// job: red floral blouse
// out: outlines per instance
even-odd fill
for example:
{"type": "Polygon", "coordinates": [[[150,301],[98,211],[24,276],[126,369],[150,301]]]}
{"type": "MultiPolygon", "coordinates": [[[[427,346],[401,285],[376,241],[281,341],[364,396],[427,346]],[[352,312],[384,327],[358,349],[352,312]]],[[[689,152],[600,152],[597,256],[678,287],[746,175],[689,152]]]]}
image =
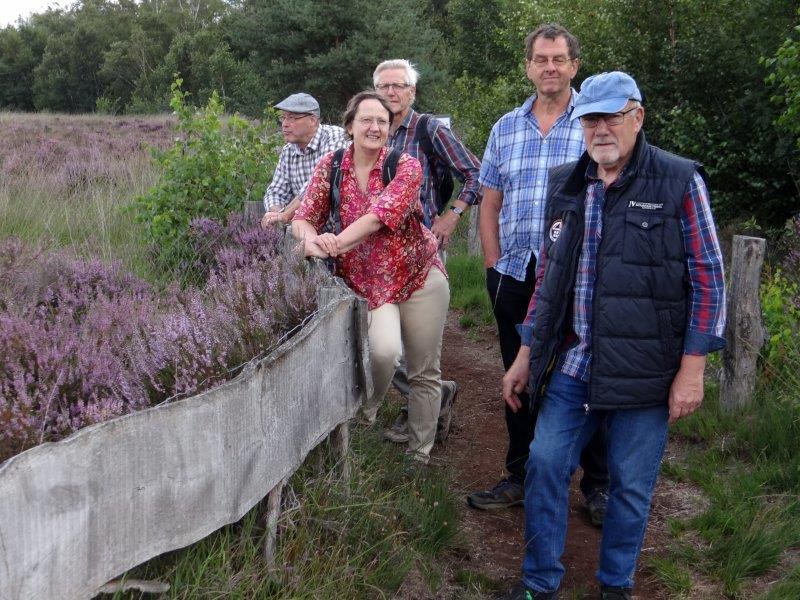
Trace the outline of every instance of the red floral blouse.
{"type": "MultiPolygon", "coordinates": [[[[417,159],[405,154],[400,157],[394,179],[384,188],[382,181],[382,166],[389,149],[384,147],[368,178],[368,194],[364,194],[359,188],[353,165],[353,151],[351,145],[344,154],[341,165],[340,214],[343,229],[368,212],[375,214],[384,225],[351,250],[336,258],[337,274],[358,294],[367,299],[370,311],[386,303],[399,303],[407,300],[412,293],[423,286],[430,268],[434,266],[447,274],[438,254],[438,244],[434,235],[422,223],[422,207],[420,202],[421,166],[417,159]]],[[[319,232],[328,219],[330,207],[330,185],[329,181],[333,152],[322,157],[316,166],[294,220],[306,220],[319,232]]]]}

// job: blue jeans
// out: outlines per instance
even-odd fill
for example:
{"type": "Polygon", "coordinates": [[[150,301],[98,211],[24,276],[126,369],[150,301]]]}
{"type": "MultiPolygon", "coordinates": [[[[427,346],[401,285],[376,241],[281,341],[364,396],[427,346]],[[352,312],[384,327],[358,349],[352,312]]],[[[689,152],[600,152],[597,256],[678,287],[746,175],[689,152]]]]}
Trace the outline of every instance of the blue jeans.
{"type": "Polygon", "coordinates": [[[604,522],[597,578],[602,586],[633,588],[633,577],[647,522],[652,495],[667,437],[668,409],[666,405],[649,408],[608,411],[587,411],[583,406],[587,402],[588,384],[556,371],[553,376],[541,405],[526,470],[525,487],[525,554],[523,562],[523,583],[534,590],[547,592],[557,590],[565,570],[560,560],[564,550],[567,525],[570,480],[577,467],[581,451],[605,416],[607,420],[608,465],[610,478],[609,498],[604,522]]]}

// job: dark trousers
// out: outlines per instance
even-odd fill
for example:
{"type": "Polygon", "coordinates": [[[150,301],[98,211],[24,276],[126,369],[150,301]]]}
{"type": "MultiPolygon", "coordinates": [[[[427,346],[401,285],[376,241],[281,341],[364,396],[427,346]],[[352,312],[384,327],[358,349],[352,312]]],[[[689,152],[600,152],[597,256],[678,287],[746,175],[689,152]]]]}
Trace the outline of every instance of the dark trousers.
{"type": "MultiPolygon", "coordinates": [[[[486,277],[487,289],[497,324],[501,353],[504,369],[508,370],[517,356],[521,342],[516,326],[524,321],[530,300],[534,291],[536,263],[532,256],[523,283],[512,277],[498,273],[494,268],[487,269],[486,277]]],[[[515,414],[506,404],[505,413],[509,442],[506,458],[506,468],[513,480],[524,483],[525,468],[536,423],[537,410],[531,411],[529,395],[525,392],[519,395],[522,406],[515,414]]],[[[599,489],[608,489],[608,476],[605,425],[603,422],[582,452],[580,462],[584,472],[580,485],[585,496],[589,496],[599,489]]]]}

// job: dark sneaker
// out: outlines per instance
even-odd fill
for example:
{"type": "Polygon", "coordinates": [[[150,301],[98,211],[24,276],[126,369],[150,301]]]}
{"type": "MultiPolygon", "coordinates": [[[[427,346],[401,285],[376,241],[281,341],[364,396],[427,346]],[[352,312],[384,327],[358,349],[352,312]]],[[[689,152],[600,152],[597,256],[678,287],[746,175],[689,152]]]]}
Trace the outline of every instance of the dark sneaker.
{"type": "Polygon", "coordinates": [[[520,582],[519,581],[512,589],[509,594],[503,596],[501,600],[558,600],[558,592],[544,592],[532,590],[520,582]]]}
{"type": "Polygon", "coordinates": [[[458,387],[455,381],[442,381],[441,407],[437,425],[437,431],[435,441],[438,443],[444,443],[449,435],[452,420],[453,412],[453,406],[458,393],[458,387]]]}
{"type": "Polygon", "coordinates": [[[468,495],[467,500],[468,505],[474,508],[484,510],[490,510],[522,505],[524,500],[524,488],[522,484],[507,478],[503,479],[490,490],[476,492],[468,495]]]}
{"type": "Polygon", "coordinates": [[[586,504],[592,525],[601,529],[605,517],[608,498],[608,494],[607,490],[602,489],[594,492],[586,498],[586,504]]]}
{"type": "Polygon", "coordinates": [[[632,590],[628,588],[615,587],[601,586],[600,600],[632,600],[632,590]]]}
{"type": "Polygon", "coordinates": [[[383,436],[385,439],[394,443],[403,444],[407,443],[409,439],[408,430],[408,414],[407,410],[402,410],[390,428],[384,429],[383,436]]]}

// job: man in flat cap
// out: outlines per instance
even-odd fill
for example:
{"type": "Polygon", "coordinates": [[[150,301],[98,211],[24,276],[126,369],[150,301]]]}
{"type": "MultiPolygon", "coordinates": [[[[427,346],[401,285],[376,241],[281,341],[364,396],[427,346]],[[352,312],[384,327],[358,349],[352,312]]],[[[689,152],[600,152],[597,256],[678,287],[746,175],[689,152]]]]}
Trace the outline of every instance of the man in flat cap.
{"type": "Polygon", "coordinates": [[[299,205],[302,194],[317,162],[326,153],[345,147],[350,142],[342,127],[320,124],[320,109],[317,100],[307,93],[297,93],[289,96],[274,106],[280,111],[280,119],[282,131],[286,144],[281,151],[273,178],[265,193],[264,204],[266,212],[261,221],[262,228],[274,223],[288,223],[299,205]]]}
{"type": "Polygon", "coordinates": [[[649,145],[642,130],[645,112],[637,83],[622,71],[594,75],[583,82],[571,118],[580,120],[587,150],[579,160],[552,169],[548,184],[545,234],[537,265],[536,286],[524,323],[520,327],[522,345],[515,361],[503,379],[503,397],[512,411],[520,408],[519,394],[528,386],[530,401],[540,408],[526,469],[525,490],[525,550],[521,584],[509,598],[531,600],[556,598],[564,569],[561,562],[567,527],[569,483],[583,449],[602,419],[606,420],[610,484],[597,575],[602,600],[626,600],[632,598],[633,578],[645,531],[669,424],[695,411],[702,402],[706,354],[724,347],[725,298],[723,266],[702,166],[649,145]]]}

